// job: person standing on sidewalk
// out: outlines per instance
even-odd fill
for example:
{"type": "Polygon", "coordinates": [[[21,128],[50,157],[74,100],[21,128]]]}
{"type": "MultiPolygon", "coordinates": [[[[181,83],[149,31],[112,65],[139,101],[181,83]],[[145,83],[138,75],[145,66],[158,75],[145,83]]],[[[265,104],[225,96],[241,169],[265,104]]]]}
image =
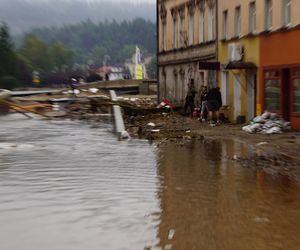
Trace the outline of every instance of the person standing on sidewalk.
{"type": "Polygon", "coordinates": [[[201,87],[200,96],[200,102],[201,106],[200,111],[200,121],[204,122],[205,120],[205,116],[208,111],[207,108],[207,86],[203,86],[201,87]]]}
{"type": "Polygon", "coordinates": [[[194,84],[194,79],[190,79],[190,81],[188,85],[188,90],[185,101],[184,110],[184,114],[187,115],[187,110],[190,109],[190,114],[193,115],[194,107],[194,103],[196,92],[194,84]]]}
{"type": "Polygon", "coordinates": [[[220,119],[219,110],[221,106],[222,108],[222,99],[220,91],[221,90],[217,87],[210,89],[207,94],[207,100],[209,115],[209,122],[210,124],[214,124],[213,119],[214,114],[216,114],[217,121],[217,125],[221,124],[220,123],[220,119]]]}

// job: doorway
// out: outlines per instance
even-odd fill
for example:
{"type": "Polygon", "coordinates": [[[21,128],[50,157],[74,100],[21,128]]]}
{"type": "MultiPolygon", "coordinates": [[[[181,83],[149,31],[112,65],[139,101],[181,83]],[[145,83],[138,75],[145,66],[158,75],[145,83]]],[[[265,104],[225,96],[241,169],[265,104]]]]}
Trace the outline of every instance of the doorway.
{"type": "Polygon", "coordinates": [[[235,74],[234,77],[234,119],[236,120],[238,116],[242,115],[241,114],[241,79],[240,74],[235,74]]]}
{"type": "Polygon", "coordinates": [[[248,73],[247,76],[247,121],[248,121],[252,120],[255,116],[255,92],[256,78],[256,74],[250,73],[248,73]]]}

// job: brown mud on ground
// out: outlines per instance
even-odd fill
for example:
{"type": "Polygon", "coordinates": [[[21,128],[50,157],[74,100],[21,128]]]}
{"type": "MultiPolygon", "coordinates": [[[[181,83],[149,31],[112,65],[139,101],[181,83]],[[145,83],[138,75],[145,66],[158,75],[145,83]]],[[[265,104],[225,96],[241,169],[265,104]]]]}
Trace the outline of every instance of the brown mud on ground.
{"type": "Polygon", "coordinates": [[[141,116],[126,116],[125,121],[128,132],[134,137],[147,139],[151,141],[155,141],[159,147],[174,143],[183,146],[195,140],[233,140],[244,144],[249,148],[252,153],[246,156],[234,155],[231,160],[238,161],[242,166],[255,169],[262,169],[266,172],[272,175],[286,175],[292,179],[300,181],[300,135],[295,132],[288,132],[281,134],[264,135],[262,134],[248,134],[242,130],[242,125],[223,124],[213,127],[206,123],[203,123],[194,118],[185,117],[177,113],[161,113],[157,114],[152,114],[141,116]]]}

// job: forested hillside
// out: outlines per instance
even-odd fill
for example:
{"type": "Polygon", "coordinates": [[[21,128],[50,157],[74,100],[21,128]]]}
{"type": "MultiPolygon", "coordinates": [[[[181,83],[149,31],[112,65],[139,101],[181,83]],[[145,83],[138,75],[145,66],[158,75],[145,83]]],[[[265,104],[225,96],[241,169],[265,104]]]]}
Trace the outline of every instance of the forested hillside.
{"type": "MultiPolygon", "coordinates": [[[[96,24],[89,20],[78,24],[66,25],[60,28],[38,28],[18,37],[18,46],[15,46],[10,34],[8,26],[4,23],[0,25],[0,88],[11,88],[19,86],[26,86],[31,85],[33,71],[38,72],[41,80],[41,86],[64,83],[68,81],[72,76],[86,78],[91,70],[101,66],[104,64],[111,65],[123,65],[127,59],[131,58],[135,51],[136,44],[141,50],[143,56],[154,56],[156,52],[156,24],[149,21],[139,18],[134,20],[121,22],[111,21],[100,22],[96,24]]],[[[155,78],[155,60],[151,60],[153,65],[149,65],[149,76],[155,78]]]]}
{"type": "Polygon", "coordinates": [[[89,20],[78,24],[66,25],[60,28],[38,28],[33,30],[25,35],[25,41],[28,36],[34,35],[43,42],[50,46],[56,42],[60,42],[73,51],[74,55],[74,62],[81,64],[101,65],[104,59],[109,61],[112,64],[121,64],[134,53],[136,44],[140,47],[145,54],[156,54],[156,27],[155,23],[139,18],[136,19],[131,21],[124,21],[119,23],[115,21],[110,21],[100,22],[96,24],[89,20]]]}

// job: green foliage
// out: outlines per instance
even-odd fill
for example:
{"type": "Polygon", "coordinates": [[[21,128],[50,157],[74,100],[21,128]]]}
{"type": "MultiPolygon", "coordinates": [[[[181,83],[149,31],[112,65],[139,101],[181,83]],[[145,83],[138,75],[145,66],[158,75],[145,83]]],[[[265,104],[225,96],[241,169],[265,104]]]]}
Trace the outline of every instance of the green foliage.
{"type": "Polygon", "coordinates": [[[105,56],[107,53],[107,49],[105,47],[101,46],[95,46],[92,51],[88,54],[86,58],[86,62],[91,65],[102,65],[103,59],[104,61],[105,56]]]}
{"type": "Polygon", "coordinates": [[[14,47],[10,36],[8,27],[5,23],[1,23],[3,24],[0,24],[0,66],[1,70],[0,73],[0,77],[6,75],[15,75],[17,72],[16,63],[16,59],[14,51],[14,47]]]}
{"type": "Polygon", "coordinates": [[[59,41],[74,52],[74,62],[81,64],[92,64],[96,66],[101,66],[104,59],[105,55],[109,55],[110,59],[109,64],[120,64],[130,57],[129,52],[134,52],[137,44],[141,49],[142,53],[156,54],[156,27],[155,23],[138,18],[131,21],[115,22],[117,21],[106,21],[95,24],[90,20],[72,25],[66,25],[60,28],[42,28],[34,29],[31,33],[50,46],[58,41],[59,41]]]}
{"type": "Polygon", "coordinates": [[[15,77],[7,75],[8,76],[2,76],[0,79],[0,88],[4,89],[8,89],[11,90],[19,86],[18,81],[15,77]]]}
{"type": "Polygon", "coordinates": [[[157,79],[157,57],[155,56],[153,57],[152,58],[148,66],[147,65],[147,70],[146,68],[149,78],[153,79],[157,79]]]}
{"type": "Polygon", "coordinates": [[[73,51],[67,48],[66,48],[64,44],[60,42],[57,42],[53,44],[49,51],[50,59],[52,60],[51,64],[57,69],[60,70],[64,68],[69,67],[72,65],[73,53],[73,51]]]}
{"type": "Polygon", "coordinates": [[[41,72],[46,72],[51,70],[52,66],[51,64],[52,64],[49,51],[47,44],[46,44],[37,37],[34,35],[27,35],[24,40],[23,45],[20,50],[19,53],[27,59],[31,64],[34,69],[35,70],[41,72]]]}

